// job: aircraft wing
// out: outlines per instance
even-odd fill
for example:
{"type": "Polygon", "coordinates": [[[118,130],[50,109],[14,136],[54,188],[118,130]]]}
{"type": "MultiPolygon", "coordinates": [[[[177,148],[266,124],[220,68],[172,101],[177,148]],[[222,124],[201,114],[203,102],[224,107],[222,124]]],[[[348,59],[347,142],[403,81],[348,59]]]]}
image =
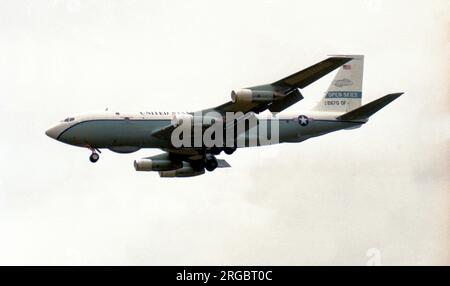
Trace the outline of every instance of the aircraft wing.
{"type": "Polygon", "coordinates": [[[154,131],[153,131],[151,135],[156,137],[162,139],[170,138],[171,135],[173,130],[176,128],[174,125],[170,124],[154,131]]]}
{"type": "MultiPolygon", "coordinates": [[[[351,56],[333,56],[298,72],[270,84],[251,87],[241,90],[246,94],[243,94],[245,100],[240,100],[236,96],[235,90],[232,93],[232,100],[219,106],[201,111],[204,114],[211,111],[217,112],[223,115],[227,112],[241,112],[247,115],[242,117],[245,119],[249,116],[255,116],[251,113],[258,113],[268,109],[272,112],[280,112],[304,98],[298,89],[305,87],[334,70],[351,60],[351,56]]],[[[162,139],[169,137],[176,126],[169,125],[153,132],[152,135],[162,139]]],[[[237,122],[227,123],[227,128],[234,128],[237,122]]]]}
{"type": "Polygon", "coordinates": [[[304,88],[305,87],[346,63],[352,59],[351,57],[346,57],[340,56],[338,57],[331,57],[298,72],[270,84],[247,88],[244,90],[249,90],[253,92],[254,96],[257,97],[255,101],[245,101],[233,100],[213,108],[205,110],[202,112],[215,111],[220,113],[231,112],[241,112],[246,113],[251,111],[257,113],[261,112],[268,109],[272,112],[279,112],[285,109],[303,99],[303,97],[298,89],[304,88]],[[272,93],[272,100],[269,99],[264,101],[258,100],[259,94],[265,95],[268,93],[272,93]]]}

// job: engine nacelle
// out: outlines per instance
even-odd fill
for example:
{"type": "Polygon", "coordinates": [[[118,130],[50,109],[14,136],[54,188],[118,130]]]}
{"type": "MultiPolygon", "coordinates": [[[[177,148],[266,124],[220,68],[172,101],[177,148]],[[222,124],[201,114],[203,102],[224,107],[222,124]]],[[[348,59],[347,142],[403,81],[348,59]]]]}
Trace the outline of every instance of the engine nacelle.
{"type": "Polygon", "coordinates": [[[268,102],[274,101],[276,94],[272,91],[257,90],[245,89],[239,89],[237,90],[233,90],[231,93],[231,98],[233,102],[251,103],[255,103],[268,102]]]}
{"type": "Polygon", "coordinates": [[[159,173],[160,177],[191,177],[201,175],[205,173],[204,169],[198,171],[194,170],[190,164],[184,161],[183,166],[184,167],[175,170],[167,171],[160,171],[159,173]]]}
{"type": "Polygon", "coordinates": [[[164,153],[158,155],[147,158],[140,159],[134,161],[134,167],[136,171],[168,171],[177,169],[183,167],[182,161],[174,161],[170,158],[168,153],[164,153]]]}

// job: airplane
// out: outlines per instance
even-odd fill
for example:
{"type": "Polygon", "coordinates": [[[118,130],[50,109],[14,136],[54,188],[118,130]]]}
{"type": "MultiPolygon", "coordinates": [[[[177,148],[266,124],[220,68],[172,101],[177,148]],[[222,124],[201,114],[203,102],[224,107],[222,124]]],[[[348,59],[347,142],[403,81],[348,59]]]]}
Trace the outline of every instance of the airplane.
{"type": "Polygon", "coordinates": [[[160,148],[164,153],[134,161],[135,171],[157,171],[160,177],[191,177],[206,174],[205,170],[211,172],[218,168],[231,167],[226,161],[215,157],[223,152],[229,156],[238,148],[286,143],[295,143],[336,131],[359,128],[368,121],[371,116],[403,94],[402,92],[388,94],[365,105],[361,105],[364,55],[335,55],[298,72],[269,84],[234,90],[231,93],[231,100],[221,105],[196,112],[168,112],[156,111],[122,112],[106,110],[102,112],[81,114],[68,117],[46,131],[46,135],[58,141],[80,147],[88,148],[91,153],[89,160],[94,163],[98,161],[101,150],[106,148],[117,153],[131,153],[144,148],[160,148]],[[289,113],[281,112],[304,98],[300,90],[338,68],[338,70],[323,97],[313,109],[303,112],[289,113]],[[220,144],[207,145],[203,140],[204,136],[213,125],[217,134],[210,137],[220,144]],[[258,136],[262,131],[277,131],[270,135],[277,140],[263,140],[258,136]],[[192,127],[179,137],[173,135],[183,126],[192,127]],[[174,138],[190,143],[197,140],[201,144],[175,144],[174,138]],[[245,122],[252,120],[257,123],[252,125],[245,122]],[[228,114],[236,115],[228,120],[228,114]]]}

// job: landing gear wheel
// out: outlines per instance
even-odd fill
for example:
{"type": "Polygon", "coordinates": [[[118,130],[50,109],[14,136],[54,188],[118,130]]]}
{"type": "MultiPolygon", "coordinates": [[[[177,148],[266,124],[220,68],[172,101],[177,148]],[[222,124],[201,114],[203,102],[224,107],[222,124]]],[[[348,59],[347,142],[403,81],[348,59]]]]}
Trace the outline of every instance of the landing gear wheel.
{"type": "Polygon", "coordinates": [[[218,147],[214,146],[215,147],[212,147],[210,151],[211,151],[211,153],[215,155],[219,155],[221,153],[222,149],[218,147]]]}
{"type": "Polygon", "coordinates": [[[99,159],[99,154],[96,153],[92,153],[89,158],[89,160],[93,163],[97,162],[99,159]]]}
{"type": "Polygon", "coordinates": [[[224,151],[227,155],[230,155],[234,153],[234,151],[238,148],[234,147],[226,147],[225,146],[224,151]]]}
{"type": "Polygon", "coordinates": [[[213,171],[217,168],[218,164],[217,159],[212,155],[207,155],[205,165],[206,170],[210,171],[209,172],[213,171]]]}

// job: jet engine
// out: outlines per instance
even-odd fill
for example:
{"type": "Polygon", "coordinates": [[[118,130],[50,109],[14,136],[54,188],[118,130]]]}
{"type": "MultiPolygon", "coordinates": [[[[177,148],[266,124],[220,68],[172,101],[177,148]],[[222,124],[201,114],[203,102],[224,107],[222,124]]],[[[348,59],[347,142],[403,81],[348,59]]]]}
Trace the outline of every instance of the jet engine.
{"type": "Polygon", "coordinates": [[[134,167],[136,171],[166,171],[175,170],[180,168],[184,166],[181,161],[175,161],[170,159],[168,153],[165,153],[154,156],[137,160],[134,161],[134,167]]]}
{"type": "Polygon", "coordinates": [[[271,102],[278,99],[280,97],[285,96],[274,91],[260,90],[242,89],[238,89],[231,92],[231,96],[232,102],[245,103],[254,103],[271,102]]]}

